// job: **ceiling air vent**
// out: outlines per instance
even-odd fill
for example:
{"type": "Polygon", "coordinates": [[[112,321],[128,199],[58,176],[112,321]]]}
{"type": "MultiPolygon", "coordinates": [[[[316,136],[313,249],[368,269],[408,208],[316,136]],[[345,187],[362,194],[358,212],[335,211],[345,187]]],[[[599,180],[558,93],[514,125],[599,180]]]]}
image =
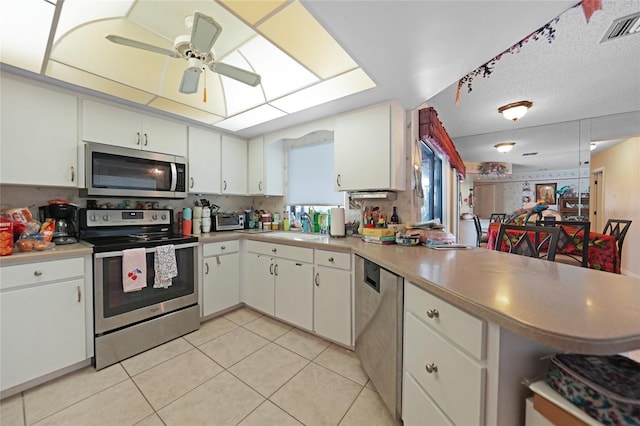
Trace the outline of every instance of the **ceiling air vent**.
{"type": "Polygon", "coordinates": [[[522,156],[534,156],[538,154],[538,152],[530,152],[526,153],[523,153],[522,156]]]}
{"type": "Polygon", "coordinates": [[[614,20],[601,41],[601,43],[628,35],[640,33],[640,12],[636,12],[636,13],[614,20]]]}

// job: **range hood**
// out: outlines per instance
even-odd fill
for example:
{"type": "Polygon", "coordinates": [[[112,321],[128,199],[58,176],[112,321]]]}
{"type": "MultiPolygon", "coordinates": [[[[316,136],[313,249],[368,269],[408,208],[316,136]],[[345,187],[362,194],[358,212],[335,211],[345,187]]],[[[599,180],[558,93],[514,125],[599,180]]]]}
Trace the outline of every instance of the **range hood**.
{"type": "Polygon", "coordinates": [[[363,191],[359,192],[350,192],[349,197],[353,200],[359,200],[380,199],[384,199],[388,200],[393,201],[397,199],[397,193],[390,191],[363,191]]]}

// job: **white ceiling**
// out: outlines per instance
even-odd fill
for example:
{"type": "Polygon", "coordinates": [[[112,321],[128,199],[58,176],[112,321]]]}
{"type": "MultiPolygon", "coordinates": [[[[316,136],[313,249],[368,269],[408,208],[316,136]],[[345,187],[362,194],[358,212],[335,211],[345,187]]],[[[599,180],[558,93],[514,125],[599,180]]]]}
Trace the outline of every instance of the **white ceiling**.
{"type": "MultiPolygon", "coordinates": [[[[239,137],[250,137],[390,99],[398,99],[406,109],[413,109],[426,102],[435,107],[465,161],[496,161],[492,146],[499,141],[489,140],[478,142],[464,136],[514,130],[546,124],[629,111],[640,111],[640,36],[636,35],[601,45],[597,43],[613,18],[640,10],[640,0],[603,0],[604,11],[597,11],[587,26],[581,8],[570,9],[577,0],[539,1],[522,0],[500,1],[349,1],[302,0],[302,4],[376,84],[374,88],[235,132],[239,137]],[[476,78],[471,93],[463,91],[459,108],[454,107],[454,84],[463,76],[568,9],[556,26],[556,39],[551,45],[543,40],[528,43],[519,54],[506,56],[498,61],[490,78],[476,78]],[[499,105],[527,98],[535,103],[529,114],[515,124],[500,117],[496,111],[499,105]]],[[[516,170],[521,161],[520,155],[526,147],[524,140],[519,140],[513,152],[498,159],[513,162],[516,170]]],[[[314,51],[312,38],[291,30],[291,37],[310,43],[309,50],[314,51]]],[[[578,145],[572,138],[575,131],[566,129],[561,144],[578,145]]],[[[166,30],[173,34],[184,24],[180,18],[166,30]]],[[[540,151],[551,149],[538,139],[530,142],[540,151]]],[[[547,138],[553,147],[560,146],[560,140],[547,138]]],[[[8,2],[3,2],[2,15],[6,16],[8,2]]],[[[181,3],[166,0],[157,4],[181,3]]]]}

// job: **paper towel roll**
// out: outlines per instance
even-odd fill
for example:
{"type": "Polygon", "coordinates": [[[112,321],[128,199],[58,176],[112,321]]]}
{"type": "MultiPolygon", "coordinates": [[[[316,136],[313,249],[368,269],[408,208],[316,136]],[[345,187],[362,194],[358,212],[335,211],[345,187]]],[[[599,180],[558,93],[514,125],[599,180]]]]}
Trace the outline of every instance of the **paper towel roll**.
{"type": "Polygon", "coordinates": [[[341,237],[345,236],[345,208],[331,208],[331,212],[330,233],[331,236],[341,237]]]}

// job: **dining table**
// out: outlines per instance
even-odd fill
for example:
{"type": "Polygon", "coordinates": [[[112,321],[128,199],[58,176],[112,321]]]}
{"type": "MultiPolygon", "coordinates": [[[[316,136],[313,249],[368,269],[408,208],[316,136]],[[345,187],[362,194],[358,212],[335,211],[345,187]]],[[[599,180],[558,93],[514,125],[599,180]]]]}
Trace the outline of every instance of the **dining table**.
{"type": "MultiPolygon", "coordinates": [[[[587,266],[592,269],[621,274],[620,258],[615,237],[611,235],[590,231],[589,234],[589,242],[587,254],[587,266]]],[[[556,254],[570,254],[576,256],[581,256],[583,252],[576,246],[576,242],[582,239],[582,231],[577,231],[569,226],[562,225],[570,236],[575,234],[575,238],[564,247],[557,250],[556,254]]],[[[491,222],[488,227],[487,234],[488,240],[487,245],[487,249],[506,251],[506,244],[503,240],[501,247],[496,247],[496,241],[501,222],[491,222]]]]}

